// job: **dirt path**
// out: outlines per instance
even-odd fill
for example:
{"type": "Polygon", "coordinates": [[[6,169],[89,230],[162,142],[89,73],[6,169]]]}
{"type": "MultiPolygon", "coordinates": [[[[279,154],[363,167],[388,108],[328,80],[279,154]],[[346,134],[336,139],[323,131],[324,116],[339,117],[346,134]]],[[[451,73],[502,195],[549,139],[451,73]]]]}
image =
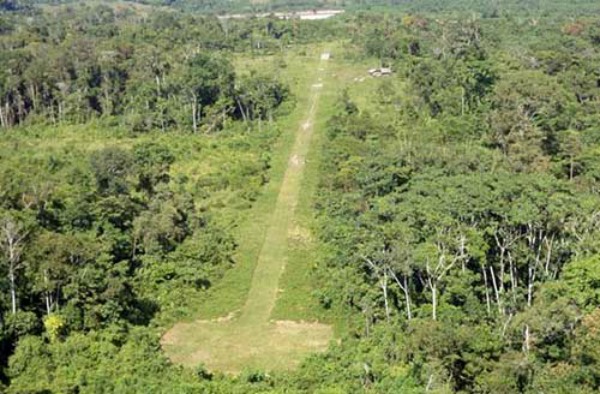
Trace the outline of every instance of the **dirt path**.
{"type": "Polygon", "coordinates": [[[291,368],[308,354],[325,349],[333,335],[331,327],[323,324],[285,321],[271,321],[270,317],[277,299],[280,278],[287,261],[289,234],[293,232],[295,210],[300,192],[306,156],[309,150],[321,91],[324,87],[321,82],[328,57],[321,56],[319,71],[315,71],[315,80],[311,88],[311,97],[305,116],[299,125],[276,202],[269,219],[246,301],[238,317],[234,316],[209,321],[201,320],[190,323],[179,323],[166,333],[162,340],[163,347],[173,361],[192,366],[202,363],[212,370],[236,373],[245,368],[258,368],[268,370],[291,368]]]}

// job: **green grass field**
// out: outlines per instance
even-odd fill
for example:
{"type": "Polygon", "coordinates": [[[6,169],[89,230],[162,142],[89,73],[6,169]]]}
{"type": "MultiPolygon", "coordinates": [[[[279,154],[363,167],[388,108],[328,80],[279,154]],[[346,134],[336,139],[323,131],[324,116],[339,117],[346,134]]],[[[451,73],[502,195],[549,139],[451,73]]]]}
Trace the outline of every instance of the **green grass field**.
{"type": "MultiPolygon", "coordinates": [[[[305,179],[306,160],[311,150],[313,137],[318,140],[318,112],[322,92],[327,90],[328,71],[326,61],[319,61],[320,48],[314,48],[300,62],[296,54],[289,55],[286,75],[297,100],[296,110],[279,122],[284,132],[274,157],[271,178],[262,195],[239,230],[238,237],[240,245],[236,258],[237,264],[211,292],[198,309],[197,320],[179,323],[165,334],[162,342],[165,350],[172,360],[189,366],[205,364],[209,369],[235,373],[247,368],[258,368],[268,370],[291,368],[308,354],[325,349],[332,338],[332,326],[313,321],[309,322],[297,318],[316,316],[318,307],[310,298],[311,289],[306,287],[306,277],[310,267],[310,260],[300,261],[294,246],[311,238],[305,235],[309,228],[301,222],[310,203],[305,197],[304,187],[307,181],[313,184],[308,188],[314,190],[314,177],[305,179]],[[288,272],[280,284],[280,279],[287,266],[288,272]],[[272,313],[279,298],[281,307],[272,313]],[[301,305],[307,309],[302,313],[297,313],[301,305]]],[[[316,170],[311,162],[311,172],[316,170]]]]}
{"type": "MultiPolygon", "coordinates": [[[[364,93],[359,104],[369,108],[377,108],[369,103],[370,96],[365,92],[372,92],[380,81],[364,78],[367,64],[351,64],[335,57],[344,50],[342,42],[325,46],[313,47],[276,56],[286,64],[284,71],[272,69],[291,85],[296,102],[295,110],[277,122],[283,133],[274,151],[269,182],[236,233],[239,246],[235,259],[236,264],[214,288],[198,302],[196,313],[169,329],[162,338],[163,348],[173,361],[188,366],[204,365],[211,370],[234,373],[247,369],[276,370],[293,368],[310,353],[322,351],[343,331],[337,313],[322,308],[314,294],[319,285],[314,269],[322,252],[321,247],[313,235],[315,223],[313,204],[319,180],[320,156],[326,122],[334,112],[336,101],[344,87],[364,93]],[[334,55],[330,61],[320,61],[320,53],[331,50],[334,55]]],[[[272,57],[236,59],[237,69],[244,70],[271,67],[276,63],[272,57]]]]}

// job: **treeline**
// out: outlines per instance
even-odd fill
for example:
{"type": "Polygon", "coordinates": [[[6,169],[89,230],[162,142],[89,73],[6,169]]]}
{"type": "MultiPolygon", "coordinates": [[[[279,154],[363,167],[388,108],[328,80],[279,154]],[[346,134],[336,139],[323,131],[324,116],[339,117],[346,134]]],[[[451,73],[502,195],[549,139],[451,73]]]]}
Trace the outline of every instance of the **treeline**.
{"type": "Polygon", "coordinates": [[[293,22],[274,19],[220,21],[216,18],[191,16],[168,11],[142,14],[131,8],[115,8],[106,6],[84,7],[60,7],[53,11],[23,15],[0,16],[0,122],[0,128],[7,129],[16,125],[44,122],[52,125],[82,123],[97,118],[110,118],[137,131],[180,129],[209,132],[220,129],[227,120],[242,120],[248,122],[271,119],[275,110],[289,95],[288,89],[273,75],[260,74],[236,76],[229,56],[224,52],[249,51],[256,54],[279,52],[292,43],[312,40],[320,32],[303,25],[299,27],[293,22]]]}
{"type": "Polygon", "coordinates": [[[340,387],[388,392],[416,386],[436,392],[526,393],[595,392],[600,388],[600,361],[592,343],[598,340],[598,294],[597,273],[600,268],[597,222],[600,205],[598,194],[597,130],[600,126],[600,87],[596,66],[599,53],[597,20],[482,21],[474,19],[434,20],[414,15],[401,17],[357,16],[355,42],[360,51],[393,66],[403,84],[382,83],[377,95],[377,117],[354,105],[351,94],[341,96],[338,114],[329,122],[322,193],[318,207],[322,217],[321,237],[332,249],[322,269],[324,288],[320,296],[324,306],[342,306],[363,317],[355,322],[356,343],[344,355],[365,363],[361,384],[340,387]]]}
{"type": "MultiPolygon", "coordinates": [[[[574,15],[586,15],[599,9],[597,2],[590,0],[576,0],[569,2],[558,0],[460,0],[456,1],[452,0],[271,0],[263,2],[253,2],[249,0],[220,1],[212,0],[135,0],[131,2],[156,7],[164,7],[204,13],[221,13],[244,12],[244,13],[299,10],[342,8],[354,10],[374,9],[381,10],[389,10],[395,12],[413,12],[439,14],[456,12],[463,13],[476,13],[486,17],[495,17],[511,15],[529,15],[555,13],[568,13],[574,15]]],[[[73,0],[4,0],[8,4],[28,5],[39,4],[71,4],[77,2],[73,0]]],[[[114,0],[110,0],[106,3],[119,3],[114,0]]]]}

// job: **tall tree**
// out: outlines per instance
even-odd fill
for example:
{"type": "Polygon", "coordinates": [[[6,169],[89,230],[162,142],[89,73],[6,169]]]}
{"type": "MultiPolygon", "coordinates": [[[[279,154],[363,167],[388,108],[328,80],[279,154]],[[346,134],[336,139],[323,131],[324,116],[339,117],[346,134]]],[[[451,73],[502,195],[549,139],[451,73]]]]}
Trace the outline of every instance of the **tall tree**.
{"type": "Polygon", "coordinates": [[[17,287],[17,276],[22,266],[23,262],[21,257],[25,246],[25,241],[29,232],[23,223],[13,214],[5,211],[0,213],[0,247],[3,252],[3,261],[7,271],[11,303],[11,312],[13,315],[17,313],[18,306],[17,287]]]}

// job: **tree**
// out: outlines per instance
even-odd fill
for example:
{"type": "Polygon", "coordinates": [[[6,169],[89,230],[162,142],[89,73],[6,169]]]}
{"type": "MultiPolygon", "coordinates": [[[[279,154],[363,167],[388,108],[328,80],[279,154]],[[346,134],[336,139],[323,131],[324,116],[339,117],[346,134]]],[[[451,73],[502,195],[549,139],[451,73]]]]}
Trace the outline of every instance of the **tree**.
{"type": "Polygon", "coordinates": [[[16,217],[12,212],[0,212],[0,247],[3,252],[3,261],[7,268],[7,272],[8,276],[11,302],[11,311],[13,315],[17,313],[18,304],[17,295],[17,276],[19,271],[23,264],[21,257],[25,246],[25,242],[29,232],[21,220],[16,217]]]}
{"type": "Polygon", "coordinates": [[[559,133],[559,153],[560,157],[565,163],[564,167],[566,167],[569,180],[573,180],[573,178],[581,172],[582,167],[578,160],[583,150],[583,146],[580,135],[576,130],[566,130],[559,133]]]}
{"type": "Polygon", "coordinates": [[[133,158],[138,176],[138,188],[146,192],[151,195],[154,193],[155,187],[161,183],[168,183],[169,179],[169,173],[170,165],[175,161],[175,157],[167,146],[153,142],[146,142],[135,145],[133,149],[133,158]]]}
{"type": "Polygon", "coordinates": [[[235,75],[231,63],[223,58],[209,55],[205,53],[199,53],[192,57],[187,63],[185,72],[183,76],[182,84],[188,97],[188,101],[191,107],[191,115],[193,131],[197,132],[199,123],[202,119],[206,107],[214,104],[221,99],[231,99],[233,91],[235,75]]]}
{"type": "Polygon", "coordinates": [[[557,150],[558,133],[569,126],[569,114],[572,108],[573,100],[559,83],[553,78],[536,71],[527,71],[503,76],[496,85],[490,100],[492,108],[489,114],[490,134],[489,138],[492,146],[499,148],[506,155],[512,158],[516,169],[522,171],[547,167],[548,155],[555,154],[557,150]]]}
{"type": "Polygon", "coordinates": [[[275,78],[271,76],[259,75],[252,73],[248,76],[242,77],[236,87],[236,96],[235,98],[237,105],[238,116],[241,116],[244,121],[260,120],[267,120],[272,121],[273,117],[273,111],[286,100],[289,95],[289,89],[275,78]]]}
{"type": "Polygon", "coordinates": [[[132,158],[129,152],[117,147],[107,147],[92,153],[90,160],[91,167],[95,178],[98,191],[103,195],[116,195],[126,193],[128,189],[127,178],[132,170],[132,158]]]}

